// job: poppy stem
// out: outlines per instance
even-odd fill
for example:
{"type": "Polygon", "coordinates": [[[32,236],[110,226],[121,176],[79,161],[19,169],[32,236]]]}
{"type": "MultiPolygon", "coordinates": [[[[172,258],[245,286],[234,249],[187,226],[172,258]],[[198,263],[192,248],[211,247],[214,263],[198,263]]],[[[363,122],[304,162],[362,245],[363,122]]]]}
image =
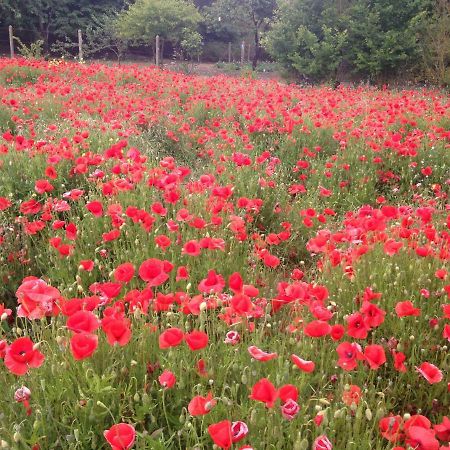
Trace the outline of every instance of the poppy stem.
{"type": "Polygon", "coordinates": [[[162,393],[162,402],[164,414],[166,420],[167,426],[170,435],[172,433],[170,424],[167,412],[165,400],[166,390],[164,389],[162,393]]]}

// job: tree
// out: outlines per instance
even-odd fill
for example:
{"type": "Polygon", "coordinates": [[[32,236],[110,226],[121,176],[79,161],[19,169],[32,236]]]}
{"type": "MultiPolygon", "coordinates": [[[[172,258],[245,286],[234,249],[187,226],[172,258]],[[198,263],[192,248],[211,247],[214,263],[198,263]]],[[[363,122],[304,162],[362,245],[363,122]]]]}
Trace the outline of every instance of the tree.
{"type": "Polygon", "coordinates": [[[154,42],[157,35],[175,45],[180,45],[183,40],[191,43],[198,38],[193,36],[197,32],[197,28],[201,20],[201,16],[195,7],[193,3],[187,0],[137,0],[130,8],[119,15],[118,22],[118,26],[119,34],[124,38],[128,39],[137,44],[148,44],[154,42]]]}
{"type": "Polygon", "coordinates": [[[427,24],[429,16],[429,0],[358,0],[349,10],[345,23],[349,30],[346,51],[346,56],[353,64],[354,73],[368,76],[372,79],[392,77],[400,72],[404,73],[408,70],[414,70],[420,58],[420,31],[427,24]]]}
{"type": "Polygon", "coordinates": [[[340,24],[338,19],[347,4],[342,1],[335,7],[333,0],[279,0],[275,20],[264,42],[266,49],[273,58],[280,62],[282,66],[303,76],[308,79],[319,80],[336,77],[337,71],[343,59],[342,50],[347,40],[347,31],[340,24]]]}
{"type": "Polygon", "coordinates": [[[248,34],[250,29],[253,35],[255,46],[255,50],[252,65],[254,71],[260,58],[261,50],[261,33],[267,30],[276,5],[276,0],[215,0],[213,4],[209,7],[204,7],[204,14],[210,29],[214,30],[219,35],[233,37],[242,37],[248,34]]]}
{"type": "Polygon", "coordinates": [[[421,47],[423,60],[423,68],[425,76],[433,82],[450,86],[450,3],[446,0],[437,0],[434,8],[432,17],[428,25],[424,30],[421,47]]]}
{"type": "Polygon", "coordinates": [[[361,77],[367,77],[372,80],[378,80],[415,70],[420,59],[420,37],[429,20],[431,0],[279,0],[275,21],[265,40],[266,50],[286,68],[317,80],[334,79],[344,66],[348,72],[361,77]]]}
{"type": "Polygon", "coordinates": [[[40,37],[44,42],[44,50],[48,51],[52,37],[55,39],[63,39],[67,36],[76,35],[77,29],[84,30],[91,25],[95,18],[104,14],[120,10],[124,4],[124,0],[85,0],[9,0],[0,3],[0,15],[3,19],[5,25],[12,25],[16,28],[26,30],[28,35],[35,39],[40,37]]]}

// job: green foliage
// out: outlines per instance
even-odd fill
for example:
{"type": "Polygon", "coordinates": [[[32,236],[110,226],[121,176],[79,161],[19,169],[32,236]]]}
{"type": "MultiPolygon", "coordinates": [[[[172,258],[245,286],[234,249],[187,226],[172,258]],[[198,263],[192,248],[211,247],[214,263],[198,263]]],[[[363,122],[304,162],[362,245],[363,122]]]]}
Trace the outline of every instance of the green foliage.
{"type": "Polygon", "coordinates": [[[347,36],[345,29],[337,28],[339,24],[335,22],[335,16],[325,13],[330,12],[331,4],[327,5],[324,1],[317,2],[312,0],[298,0],[290,1],[280,0],[275,21],[264,42],[267,51],[286,68],[313,79],[321,79],[334,77],[342,57],[341,51],[347,36]]]}
{"type": "Polygon", "coordinates": [[[261,34],[267,30],[271,18],[276,4],[274,0],[215,0],[213,4],[203,10],[207,30],[212,38],[226,42],[239,40],[250,35],[254,41],[255,49],[253,63],[253,70],[255,69],[260,55],[260,44],[261,34]]]}
{"type": "Polygon", "coordinates": [[[348,10],[348,25],[349,33],[345,57],[354,63],[353,69],[356,73],[368,76],[372,79],[402,71],[414,69],[420,52],[419,40],[421,28],[425,23],[428,13],[428,1],[413,0],[403,1],[392,1],[380,0],[373,2],[366,0],[360,0],[348,10]]]}
{"type": "Polygon", "coordinates": [[[422,43],[421,48],[423,60],[423,68],[426,78],[436,83],[450,86],[450,4],[445,0],[439,0],[436,3],[432,18],[426,29],[422,43]]]}
{"type": "Polygon", "coordinates": [[[89,0],[9,0],[5,2],[0,2],[0,24],[7,25],[12,24],[15,29],[24,29],[32,39],[38,38],[44,40],[44,49],[49,51],[51,38],[63,39],[67,36],[76,36],[77,29],[85,30],[92,24],[96,17],[108,12],[120,10],[124,5],[124,0],[98,0],[94,2],[89,0]]]}
{"type": "Polygon", "coordinates": [[[43,73],[41,69],[33,67],[25,66],[11,66],[3,69],[0,73],[0,85],[8,85],[21,86],[28,83],[35,83],[38,79],[43,73]]]}
{"type": "Polygon", "coordinates": [[[156,35],[175,44],[179,44],[183,41],[188,42],[192,42],[199,39],[195,34],[202,17],[195,7],[193,3],[187,0],[137,0],[129,9],[121,14],[118,19],[118,23],[119,35],[138,44],[148,44],[154,41],[156,35]]]}
{"type": "MultiPolygon", "coordinates": [[[[92,21],[83,32],[83,54],[85,59],[105,52],[114,54],[118,61],[120,62],[129,44],[128,40],[120,35],[117,31],[117,21],[118,13],[113,11],[103,13],[98,16],[93,18],[92,21]]],[[[53,53],[60,54],[64,56],[72,56],[77,52],[78,46],[78,41],[75,36],[71,39],[70,37],[66,36],[64,41],[59,40],[54,43],[51,48],[53,53]]]]}
{"type": "MultiPolygon", "coordinates": [[[[392,76],[417,72],[421,54],[421,42],[430,20],[430,0],[394,0],[363,0],[341,1],[337,4],[331,0],[295,0],[291,1],[279,0],[275,21],[271,30],[266,37],[265,44],[267,51],[287,69],[315,80],[334,79],[343,68],[360,78],[366,77],[372,80],[379,80],[392,76]]],[[[435,26],[444,30],[446,25],[439,19],[434,19],[435,26]]],[[[444,32],[439,34],[440,39],[448,43],[449,39],[444,32]]],[[[442,52],[440,58],[442,68],[442,52]]],[[[442,48],[442,43],[437,46],[442,48]]]]}
{"type": "Polygon", "coordinates": [[[42,57],[44,40],[38,40],[33,42],[28,46],[23,43],[19,38],[15,37],[14,38],[18,43],[18,51],[21,55],[27,59],[38,59],[42,57]]]}
{"type": "Polygon", "coordinates": [[[10,108],[5,105],[0,103],[0,132],[2,133],[9,130],[14,132],[16,127],[15,123],[12,119],[13,112],[10,108]]]}

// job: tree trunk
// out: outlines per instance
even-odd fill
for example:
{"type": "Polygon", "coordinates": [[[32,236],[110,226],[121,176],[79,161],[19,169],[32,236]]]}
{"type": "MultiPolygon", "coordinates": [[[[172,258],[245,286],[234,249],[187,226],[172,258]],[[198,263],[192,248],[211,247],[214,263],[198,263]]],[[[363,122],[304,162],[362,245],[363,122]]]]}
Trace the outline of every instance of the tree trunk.
{"type": "Polygon", "coordinates": [[[50,24],[50,18],[48,14],[47,15],[47,20],[45,21],[43,16],[41,14],[39,17],[39,33],[43,41],[43,49],[45,54],[48,54],[50,49],[49,46],[50,24]]]}
{"type": "Polygon", "coordinates": [[[259,32],[259,30],[257,26],[255,28],[255,50],[252,62],[252,69],[255,70],[256,70],[257,64],[259,59],[260,51],[259,32]]]}

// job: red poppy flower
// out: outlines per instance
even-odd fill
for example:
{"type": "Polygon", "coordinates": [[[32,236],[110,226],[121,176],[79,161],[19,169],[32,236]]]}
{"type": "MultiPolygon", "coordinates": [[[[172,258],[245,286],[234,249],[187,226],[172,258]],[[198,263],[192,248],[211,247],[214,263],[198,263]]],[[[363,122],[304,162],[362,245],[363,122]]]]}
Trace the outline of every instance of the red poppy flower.
{"type": "Polygon", "coordinates": [[[188,271],[186,267],[184,266],[179,266],[177,270],[176,279],[176,281],[185,280],[187,280],[189,277],[188,271]]]}
{"type": "Polygon", "coordinates": [[[351,385],[348,387],[350,388],[345,390],[342,396],[343,401],[347,406],[351,406],[353,404],[358,405],[361,397],[361,389],[359,386],[355,385],[351,385]]]}
{"type": "Polygon", "coordinates": [[[214,400],[211,392],[210,391],[206,397],[201,396],[197,396],[193,398],[190,402],[188,406],[188,410],[191,415],[194,416],[204,415],[208,413],[213,408],[217,401],[214,400]]]}
{"type": "Polygon", "coordinates": [[[431,424],[430,420],[426,417],[420,414],[414,414],[416,415],[412,415],[409,419],[404,422],[403,426],[403,430],[406,431],[412,426],[416,426],[429,429],[431,428],[431,424]]]}
{"type": "Polygon", "coordinates": [[[406,431],[407,437],[405,442],[412,448],[418,450],[439,450],[440,447],[439,442],[435,437],[435,434],[433,430],[428,429],[418,426],[412,426],[406,431]]]}
{"type": "Polygon", "coordinates": [[[68,319],[66,325],[68,329],[76,333],[93,333],[100,326],[100,322],[96,315],[89,311],[83,310],[79,310],[72,314],[68,319]]]}
{"type": "Polygon", "coordinates": [[[95,294],[99,294],[109,299],[115,298],[119,295],[121,290],[123,286],[121,283],[107,282],[101,283],[97,282],[92,284],[89,288],[91,292],[95,294]]]}
{"type": "Polygon", "coordinates": [[[406,358],[405,354],[401,352],[397,352],[393,349],[392,354],[392,355],[394,359],[394,366],[397,371],[402,372],[406,372],[407,370],[406,366],[405,366],[404,362],[406,358]]]}
{"type": "Polygon", "coordinates": [[[86,271],[92,271],[92,270],[94,266],[94,261],[90,260],[83,260],[81,261],[80,262],[80,268],[86,271]]]}
{"type": "Polygon", "coordinates": [[[172,388],[175,384],[176,382],[176,378],[172,371],[166,370],[164,370],[162,374],[158,377],[158,380],[162,387],[167,388],[167,389],[172,388]]]}
{"type": "Polygon", "coordinates": [[[184,339],[184,334],[182,330],[178,328],[169,328],[162,333],[159,337],[159,349],[165,349],[178,346],[184,339]]]}
{"type": "Polygon", "coordinates": [[[293,399],[291,400],[297,401],[299,393],[297,387],[291,384],[286,384],[278,389],[278,397],[280,398],[281,402],[285,403],[288,399],[293,399]]]}
{"type": "Polygon", "coordinates": [[[207,278],[201,281],[198,286],[199,291],[205,293],[220,293],[225,286],[225,282],[222,276],[214,271],[216,270],[209,270],[208,273],[207,278]]]}
{"type": "Polygon", "coordinates": [[[241,315],[245,315],[251,312],[254,307],[254,305],[251,300],[250,297],[242,293],[241,294],[237,294],[232,297],[230,303],[233,310],[236,314],[241,315]]]}
{"type": "Polygon", "coordinates": [[[399,241],[395,241],[394,239],[389,239],[385,242],[384,247],[384,251],[388,256],[392,256],[396,254],[403,247],[403,243],[399,241]]]}
{"type": "Polygon", "coordinates": [[[66,235],[67,239],[72,240],[76,240],[78,231],[76,225],[73,223],[69,223],[66,227],[66,235]]]}
{"type": "Polygon", "coordinates": [[[231,290],[236,294],[241,292],[243,288],[243,281],[242,277],[239,272],[234,272],[229,278],[229,284],[230,290],[231,290]]]}
{"type": "Polygon", "coordinates": [[[102,321],[102,328],[106,335],[108,343],[112,345],[118,344],[119,346],[123,346],[127,344],[130,340],[132,335],[130,327],[130,321],[125,318],[105,317],[102,321]]]}
{"type": "Polygon", "coordinates": [[[48,316],[57,314],[58,310],[57,302],[61,296],[59,290],[50,286],[44,281],[35,277],[29,277],[24,279],[22,283],[16,292],[19,305],[17,312],[18,317],[26,317],[30,319],[39,319],[48,316]]]}
{"type": "Polygon", "coordinates": [[[398,415],[396,416],[391,416],[382,418],[379,423],[379,428],[381,433],[383,437],[391,442],[397,442],[401,437],[401,426],[404,420],[398,415]]]}
{"type": "Polygon", "coordinates": [[[141,279],[147,282],[150,287],[158,286],[164,283],[169,278],[168,273],[172,270],[173,266],[171,267],[164,261],[154,258],[152,258],[147,260],[142,263],[139,269],[139,275],[141,279]]]}
{"type": "Polygon", "coordinates": [[[322,435],[315,439],[315,440],[313,444],[312,450],[332,450],[333,446],[331,442],[326,435],[322,435]]]}
{"type": "Polygon", "coordinates": [[[277,358],[277,353],[267,353],[260,349],[255,346],[249,346],[248,351],[252,358],[253,358],[258,361],[263,361],[263,362],[271,360],[277,358]]]}
{"type": "Polygon", "coordinates": [[[316,320],[307,324],[304,329],[304,333],[308,336],[313,337],[322,337],[328,335],[331,331],[331,326],[327,322],[320,320],[316,320]]]}
{"type": "Polygon", "coordinates": [[[215,444],[221,448],[226,450],[230,448],[233,442],[232,439],[232,434],[231,427],[232,423],[228,420],[226,420],[213,424],[208,427],[208,432],[215,444]]]}
{"type": "Polygon", "coordinates": [[[190,240],[184,244],[182,251],[182,255],[197,256],[199,256],[201,252],[201,248],[199,243],[195,240],[190,240]]]}
{"type": "Polygon", "coordinates": [[[367,326],[363,315],[359,313],[355,313],[348,316],[346,320],[347,322],[347,334],[351,337],[358,339],[365,339],[367,336],[370,328],[367,326]]]}
{"type": "Polygon", "coordinates": [[[204,359],[199,359],[196,365],[196,369],[199,376],[206,377],[208,374],[207,368],[204,359]]]}
{"type": "Polygon", "coordinates": [[[291,360],[298,368],[304,372],[308,373],[312,373],[315,369],[315,363],[312,361],[305,360],[294,354],[291,355],[291,360]]]}
{"type": "MultiPolygon", "coordinates": [[[[231,424],[232,440],[233,444],[243,439],[247,436],[248,432],[249,431],[247,426],[244,422],[240,421],[236,421],[231,424]]],[[[242,447],[245,448],[247,447],[242,447]]]]}
{"type": "Polygon", "coordinates": [[[361,358],[361,348],[358,344],[354,343],[347,342],[343,342],[338,346],[336,350],[339,356],[338,365],[343,369],[347,371],[354,370],[357,366],[357,360],[361,358]]]}
{"type": "Polygon", "coordinates": [[[6,351],[8,347],[7,341],[5,340],[0,340],[0,359],[3,359],[5,357],[6,351]]]}
{"type": "Polygon", "coordinates": [[[135,440],[136,434],[134,427],[128,424],[124,423],[121,423],[114,425],[108,430],[104,430],[104,436],[107,441],[111,446],[112,450],[127,450],[131,449],[133,445],[135,440]]]}
{"type": "Polygon", "coordinates": [[[424,362],[418,367],[416,367],[417,372],[419,373],[431,384],[439,383],[443,379],[443,375],[441,370],[439,368],[432,364],[428,362],[424,362]]]}
{"type": "Polygon", "coordinates": [[[238,332],[233,330],[229,331],[228,331],[224,340],[224,343],[232,345],[237,345],[240,341],[240,336],[238,332]]]}
{"type": "Polygon", "coordinates": [[[264,378],[260,380],[253,386],[251,394],[249,397],[254,400],[264,402],[267,408],[273,408],[278,397],[278,393],[276,389],[272,383],[268,379],[264,378]]]}
{"type": "Polygon", "coordinates": [[[89,212],[91,212],[94,216],[98,217],[101,217],[103,214],[103,205],[98,201],[91,201],[93,202],[89,202],[85,205],[89,212]]]}
{"type": "Polygon", "coordinates": [[[370,369],[376,370],[382,365],[386,362],[385,352],[382,346],[374,344],[375,345],[369,345],[365,348],[364,352],[364,356],[365,360],[369,365],[370,369]]]}
{"type": "Polygon", "coordinates": [[[123,263],[116,268],[114,272],[114,277],[115,281],[125,283],[127,283],[133,278],[135,270],[133,264],[129,263],[123,263]]]}
{"type": "Polygon", "coordinates": [[[398,316],[398,317],[415,316],[420,316],[421,312],[420,308],[415,308],[412,302],[410,301],[405,301],[403,302],[398,302],[395,307],[395,310],[398,316]]]}
{"type": "Polygon", "coordinates": [[[369,328],[375,328],[379,326],[384,322],[386,311],[383,310],[376,305],[368,301],[364,301],[362,307],[360,311],[363,316],[365,324],[369,328]]]}
{"type": "Polygon", "coordinates": [[[11,345],[7,347],[4,358],[4,363],[10,372],[16,375],[23,375],[27,373],[29,368],[38,368],[43,364],[45,357],[39,350],[35,349],[32,341],[27,337],[22,337],[15,340],[11,345]]]}
{"type": "Polygon", "coordinates": [[[339,324],[336,324],[331,327],[330,337],[335,341],[338,341],[344,336],[345,332],[345,328],[343,325],[339,324]]]}
{"type": "Polygon", "coordinates": [[[281,407],[281,411],[282,415],[285,419],[290,421],[294,419],[300,410],[300,407],[296,401],[292,399],[288,399],[281,407]]]}
{"type": "Polygon", "coordinates": [[[78,333],[71,337],[70,346],[73,357],[77,360],[82,360],[90,357],[94,353],[97,348],[98,344],[98,336],[94,334],[88,333],[78,333]]]}
{"type": "Polygon", "coordinates": [[[194,351],[199,350],[205,348],[208,344],[208,336],[206,333],[199,331],[193,331],[185,335],[185,340],[190,349],[194,351]]]}
{"type": "Polygon", "coordinates": [[[441,424],[438,424],[434,425],[434,429],[436,433],[437,438],[444,442],[449,442],[450,440],[450,419],[446,416],[444,416],[441,424]]]}

